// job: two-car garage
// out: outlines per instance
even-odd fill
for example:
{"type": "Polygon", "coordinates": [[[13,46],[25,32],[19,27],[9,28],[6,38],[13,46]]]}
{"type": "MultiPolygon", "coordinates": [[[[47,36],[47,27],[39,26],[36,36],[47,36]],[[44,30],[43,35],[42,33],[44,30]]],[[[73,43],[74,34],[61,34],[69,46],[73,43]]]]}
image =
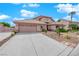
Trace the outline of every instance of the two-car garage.
{"type": "Polygon", "coordinates": [[[21,26],[23,25],[19,26],[19,32],[36,32],[38,30],[36,28],[38,27],[35,25],[27,25],[21,26]]]}
{"type": "Polygon", "coordinates": [[[24,21],[26,22],[22,21],[21,22],[19,21],[14,22],[16,23],[16,30],[19,32],[38,32],[42,31],[41,25],[42,26],[45,28],[47,27],[45,27],[46,25],[46,24],[42,22],[36,21],[32,21],[34,20],[30,21],[24,21]]]}

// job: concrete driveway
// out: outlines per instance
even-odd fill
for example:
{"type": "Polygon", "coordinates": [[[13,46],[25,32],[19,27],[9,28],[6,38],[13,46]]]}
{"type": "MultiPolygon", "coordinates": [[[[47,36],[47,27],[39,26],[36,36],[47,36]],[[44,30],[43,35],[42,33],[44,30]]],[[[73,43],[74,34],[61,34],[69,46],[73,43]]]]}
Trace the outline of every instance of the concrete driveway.
{"type": "Polygon", "coordinates": [[[65,55],[69,55],[70,53],[73,49],[74,48],[68,47],[67,46],[60,43],[56,41],[55,40],[48,37],[40,33],[19,33],[17,34],[13,37],[7,42],[2,46],[0,48],[0,55],[5,56],[56,56],[65,55]]]}

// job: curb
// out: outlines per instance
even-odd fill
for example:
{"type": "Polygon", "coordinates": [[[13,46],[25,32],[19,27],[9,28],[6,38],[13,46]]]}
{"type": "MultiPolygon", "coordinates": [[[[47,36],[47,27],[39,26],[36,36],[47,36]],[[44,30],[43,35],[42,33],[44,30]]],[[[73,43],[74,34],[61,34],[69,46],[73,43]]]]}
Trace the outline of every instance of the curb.
{"type": "Polygon", "coordinates": [[[11,34],[10,36],[1,41],[0,42],[0,47],[12,37],[16,34],[11,34]]]}

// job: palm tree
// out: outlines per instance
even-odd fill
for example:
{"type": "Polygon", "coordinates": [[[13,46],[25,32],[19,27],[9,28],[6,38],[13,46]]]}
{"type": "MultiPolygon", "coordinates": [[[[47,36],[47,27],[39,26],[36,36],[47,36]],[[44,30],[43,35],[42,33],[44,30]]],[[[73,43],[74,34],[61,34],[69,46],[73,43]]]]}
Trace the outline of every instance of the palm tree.
{"type": "Polygon", "coordinates": [[[72,21],[73,15],[77,12],[73,11],[68,14],[71,16],[71,23],[72,21]]]}

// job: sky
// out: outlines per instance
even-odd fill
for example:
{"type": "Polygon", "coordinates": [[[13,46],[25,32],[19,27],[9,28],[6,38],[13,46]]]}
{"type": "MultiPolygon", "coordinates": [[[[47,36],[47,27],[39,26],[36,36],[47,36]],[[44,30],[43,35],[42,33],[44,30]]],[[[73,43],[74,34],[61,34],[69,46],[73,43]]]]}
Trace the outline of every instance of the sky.
{"type": "Polygon", "coordinates": [[[68,14],[73,11],[77,12],[76,13],[73,17],[73,21],[79,21],[79,4],[77,3],[0,3],[0,22],[7,22],[11,24],[13,27],[14,25],[13,21],[16,20],[20,20],[27,19],[25,20],[29,19],[39,16],[47,16],[52,17],[52,20],[53,18],[56,22],[58,19],[65,19],[70,20],[70,16],[68,14]]]}

